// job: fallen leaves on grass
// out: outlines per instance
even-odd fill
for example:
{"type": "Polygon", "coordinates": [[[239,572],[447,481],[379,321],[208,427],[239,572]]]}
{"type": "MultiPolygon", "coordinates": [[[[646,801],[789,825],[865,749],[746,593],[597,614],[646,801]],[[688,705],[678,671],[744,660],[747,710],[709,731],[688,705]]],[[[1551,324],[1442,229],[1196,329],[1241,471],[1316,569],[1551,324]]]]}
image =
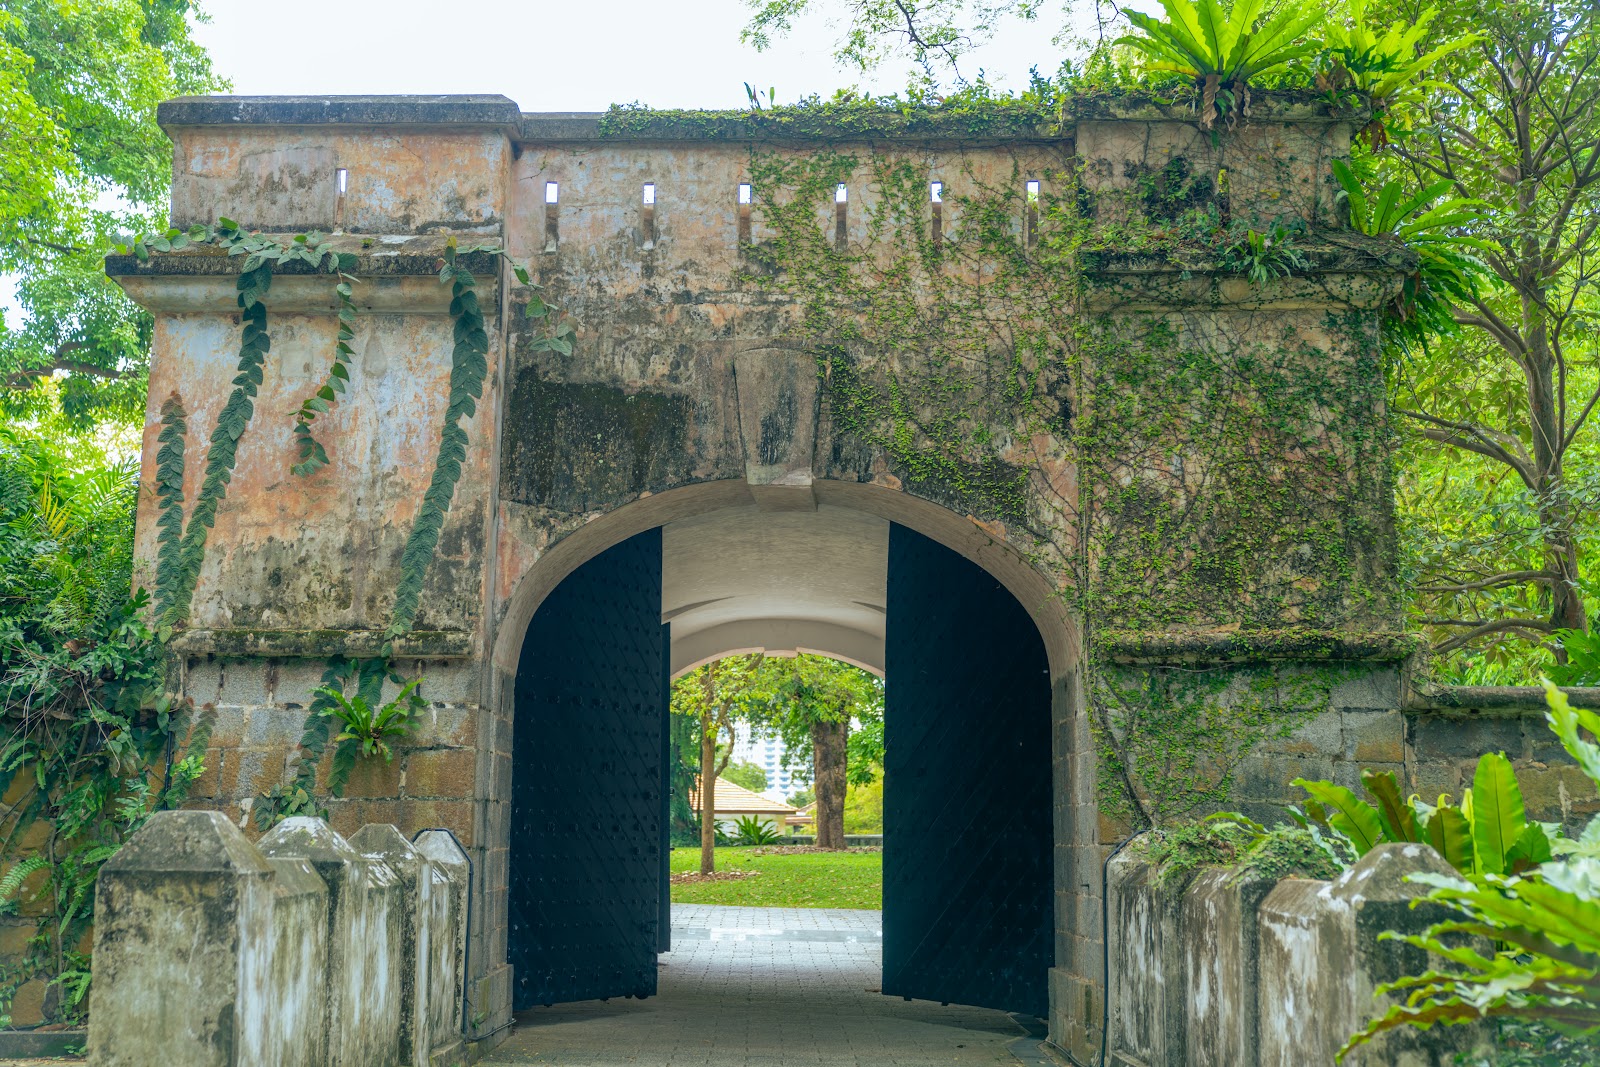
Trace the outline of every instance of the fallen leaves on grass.
{"type": "Polygon", "coordinates": [[[745,879],[757,876],[762,872],[755,870],[722,870],[704,874],[697,871],[674,873],[670,876],[671,883],[675,885],[686,884],[696,884],[720,881],[733,881],[745,879]]]}
{"type": "Polygon", "coordinates": [[[881,846],[852,846],[840,849],[829,849],[814,845],[796,845],[792,846],[763,846],[752,848],[751,853],[758,856],[766,855],[837,854],[875,853],[883,851],[881,846]]]}

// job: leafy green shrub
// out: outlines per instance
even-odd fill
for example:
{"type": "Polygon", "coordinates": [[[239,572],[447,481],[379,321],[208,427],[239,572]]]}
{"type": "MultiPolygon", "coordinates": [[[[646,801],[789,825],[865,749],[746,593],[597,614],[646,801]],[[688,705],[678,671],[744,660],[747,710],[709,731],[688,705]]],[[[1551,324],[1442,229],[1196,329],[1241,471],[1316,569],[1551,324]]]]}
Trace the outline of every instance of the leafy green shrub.
{"type": "Polygon", "coordinates": [[[1561,686],[1600,686],[1600,631],[1565,628],[1554,631],[1554,635],[1560,643],[1566,654],[1567,663],[1550,665],[1547,669],[1548,675],[1555,684],[1561,686]]]}
{"type": "Polygon", "coordinates": [[[1398,330],[1391,328],[1391,334],[1406,343],[1419,342],[1427,336],[1452,333],[1456,331],[1451,305],[1468,302],[1477,292],[1479,280],[1489,275],[1488,266],[1473,252],[1494,250],[1489,244],[1462,231],[1482,220],[1481,202],[1463,198],[1442,198],[1452,189],[1452,183],[1445,179],[1426,186],[1416,196],[1406,197],[1403,183],[1393,179],[1369,194],[1347,164],[1336,159],[1331,165],[1341,189],[1339,199],[1347,206],[1352,227],[1361,234],[1397,239],[1419,258],[1417,270],[1407,277],[1393,308],[1398,330]]]}
{"type": "Polygon", "coordinates": [[[74,443],[0,429],[0,774],[0,793],[10,792],[13,800],[0,813],[0,855],[7,862],[0,880],[0,912],[15,912],[24,901],[42,903],[39,925],[18,962],[0,972],[0,1025],[17,990],[38,977],[58,986],[56,1019],[81,1019],[90,982],[85,937],[92,920],[93,888],[98,869],[152,812],[180,805],[201,773],[211,712],[159,699],[164,654],[142,619],[148,601],[142,591],[130,597],[136,477],[132,462],[73,464],[74,443]]]}
{"type": "MultiPolygon", "coordinates": [[[[1379,992],[1404,993],[1406,998],[1349,1040],[1344,1052],[1389,1029],[1407,1025],[1423,1028],[1505,1017],[1545,1027],[1583,1042],[1600,1037],[1600,819],[1597,815],[1576,842],[1558,837],[1550,843],[1553,854],[1536,866],[1513,871],[1510,864],[1477,867],[1460,878],[1418,874],[1414,879],[1435,886],[1425,899],[1449,905],[1459,916],[1434,924],[1420,935],[1382,935],[1403,940],[1455,965],[1453,970],[1431,970],[1384,985],[1379,992]],[[1486,939],[1494,947],[1487,955],[1479,945],[1461,943],[1462,933],[1486,939]]],[[[1600,743],[1584,737],[1600,740],[1600,714],[1571,706],[1565,695],[1546,681],[1549,726],[1586,775],[1600,788],[1600,743]]],[[[1487,820],[1488,814],[1480,809],[1475,820],[1487,820]]]]}
{"type": "Polygon", "coordinates": [[[1461,873],[1517,874],[1552,858],[1552,839],[1559,836],[1559,830],[1526,820],[1524,802],[1512,765],[1504,754],[1486,753],[1480,759],[1471,788],[1458,806],[1442,795],[1437,805],[1428,805],[1415,795],[1403,798],[1394,772],[1362,772],[1363,786],[1378,803],[1376,807],[1361,800],[1350,790],[1330,782],[1296,779],[1291,783],[1304,789],[1312,796],[1305,806],[1306,820],[1342,840],[1358,858],[1381,843],[1428,843],[1461,873]]]}
{"type": "Polygon", "coordinates": [[[1265,0],[1236,0],[1226,5],[1219,0],[1161,0],[1167,17],[1164,21],[1129,8],[1119,9],[1144,35],[1129,35],[1118,41],[1144,54],[1147,70],[1172,72],[1192,77],[1202,94],[1200,125],[1209,129],[1218,116],[1249,113],[1249,81],[1315,53],[1319,46],[1307,33],[1326,16],[1318,5],[1270,4],[1265,0]]]}
{"type": "Polygon", "coordinates": [[[744,816],[735,821],[736,830],[735,843],[742,846],[757,846],[774,844],[781,840],[780,833],[768,823],[755,816],[744,816]]]}

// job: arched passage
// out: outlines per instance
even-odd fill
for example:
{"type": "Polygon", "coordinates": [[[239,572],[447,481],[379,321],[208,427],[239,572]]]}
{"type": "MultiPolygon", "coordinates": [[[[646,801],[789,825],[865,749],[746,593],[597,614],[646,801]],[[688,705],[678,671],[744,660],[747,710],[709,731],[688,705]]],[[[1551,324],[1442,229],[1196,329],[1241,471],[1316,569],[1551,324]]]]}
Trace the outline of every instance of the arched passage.
{"type": "Polygon", "coordinates": [[[807,507],[772,510],[740,497],[737,483],[668,493],[624,508],[563,541],[546,557],[540,603],[532,609],[507,706],[513,729],[509,808],[509,949],[515,1005],[653,992],[655,953],[665,934],[664,838],[664,744],[667,676],[723,654],[754,649],[824,652],[889,674],[889,768],[886,805],[884,992],[1044,1014],[1047,975],[1054,953],[1052,910],[1057,772],[1052,677],[1075,646],[1061,611],[1033,570],[971,522],[899,493],[856,486],[821,486],[807,507]],[[597,551],[561,553],[580,535],[597,551]],[[899,521],[904,516],[943,536],[930,537],[899,521]]]}

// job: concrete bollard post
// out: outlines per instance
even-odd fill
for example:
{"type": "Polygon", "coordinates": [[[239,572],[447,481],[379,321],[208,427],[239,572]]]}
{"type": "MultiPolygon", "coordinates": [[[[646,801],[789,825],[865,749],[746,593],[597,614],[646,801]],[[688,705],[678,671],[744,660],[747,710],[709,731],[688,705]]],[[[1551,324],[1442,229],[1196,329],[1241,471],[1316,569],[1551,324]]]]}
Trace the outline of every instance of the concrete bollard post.
{"type": "Polygon", "coordinates": [[[414,846],[427,861],[435,882],[429,895],[427,975],[420,981],[425,991],[419,999],[425,1007],[429,1056],[448,1064],[464,1053],[467,924],[471,869],[469,858],[453,834],[446,830],[424,830],[415,837],[414,846]]]}
{"type": "MultiPolygon", "coordinates": [[[[1349,1037],[1392,1004],[1390,997],[1375,995],[1376,986],[1407,974],[1422,973],[1430,964],[1427,953],[1399,941],[1378,939],[1383,931],[1417,932],[1446,914],[1441,906],[1410,907],[1411,901],[1426,894],[1429,887],[1406,881],[1408,875],[1425,872],[1453,874],[1451,867],[1430,847],[1414,844],[1378,845],[1336,881],[1288,880],[1277,884],[1260,907],[1260,1062],[1263,1067],[1301,1067],[1330,1062],[1349,1037]]],[[[1479,1027],[1436,1027],[1426,1031],[1402,1027],[1360,1047],[1342,1062],[1347,1067],[1445,1067],[1483,1043],[1484,1033],[1479,1027]]]]}
{"type": "Polygon", "coordinates": [[[261,1050],[247,1062],[289,1067],[321,1067],[328,1062],[328,1003],[325,988],[327,970],[329,893],[326,886],[305,858],[269,857],[267,861],[274,871],[270,963],[259,975],[266,980],[259,999],[266,1006],[265,1017],[253,1029],[261,1034],[261,1050]]]}
{"type": "Polygon", "coordinates": [[[102,869],[97,880],[89,1060],[96,1067],[244,1067],[255,1062],[247,1031],[268,1009],[261,983],[246,978],[269,954],[273,870],[264,857],[223,814],[206,811],[172,811],[155,814],[102,869]]]}
{"type": "Polygon", "coordinates": [[[329,895],[326,979],[328,1062],[336,1067],[388,1067],[401,1061],[399,1045],[400,923],[395,913],[403,907],[398,879],[386,863],[363,856],[319,818],[295,817],[284,820],[261,840],[261,850],[271,857],[306,859],[327,885],[329,895]]]}
{"type": "Polygon", "coordinates": [[[1158,882],[1159,871],[1135,845],[1113,859],[1108,869],[1108,928],[1106,932],[1109,954],[1108,994],[1110,998],[1109,1041],[1110,1063],[1137,1067],[1179,1065],[1185,1063],[1185,1006],[1182,897],[1185,879],[1158,882]]]}
{"type": "Polygon", "coordinates": [[[396,875],[402,904],[398,918],[400,928],[399,977],[399,1063],[428,1067],[430,1037],[426,1014],[426,980],[429,956],[433,950],[429,917],[431,912],[434,875],[431,864],[392,824],[367,824],[349,838],[349,843],[365,857],[385,863],[396,875]]]}
{"type": "Polygon", "coordinates": [[[1258,1062],[1259,905],[1277,883],[1261,876],[1243,877],[1235,870],[1214,868],[1200,872],[1183,896],[1184,960],[1186,987],[1186,1062],[1189,1067],[1254,1067],[1258,1062]]]}

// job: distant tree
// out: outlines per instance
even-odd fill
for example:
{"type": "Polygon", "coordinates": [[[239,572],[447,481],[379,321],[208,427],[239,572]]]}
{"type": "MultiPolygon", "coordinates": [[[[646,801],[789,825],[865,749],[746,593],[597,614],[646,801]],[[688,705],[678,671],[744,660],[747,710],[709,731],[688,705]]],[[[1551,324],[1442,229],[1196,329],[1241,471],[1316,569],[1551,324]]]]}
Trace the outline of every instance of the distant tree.
{"type": "Polygon", "coordinates": [[[881,761],[883,682],[863,670],[824,656],[801,654],[791,658],[768,658],[760,668],[759,699],[750,710],[756,730],[783,738],[786,764],[794,767],[810,753],[810,776],[816,799],[816,845],[825,848],[844,848],[844,801],[851,770],[849,740],[853,720],[876,727],[860,731],[868,736],[858,748],[857,774],[870,782],[869,754],[875,751],[881,761]]]}
{"type": "Polygon", "coordinates": [[[815,794],[813,790],[809,788],[803,788],[788,796],[788,803],[797,808],[802,809],[811,804],[815,801],[815,794]]]}
{"type": "Polygon", "coordinates": [[[104,276],[102,260],[114,239],[125,231],[165,226],[173,147],[155,122],[156,104],[173,96],[214,91],[227,85],[213,75],[207,54],[191,37],[191,23],[201,17],[193,0],[5,0],[0,5],[0,271],[15,276],[18,303],[27,316],[25,324],[0,322],[0,412],[33,416],[56,405],[81,427],[103,419],[135,421],[143,414],[151,319],[104,276]],[[56,391],[37,389],[41,380],[60,376],[56,391]]]}
{"type": "Polygon", "coordinates": [[[884,779],[880,773],[870,781],[862,784],[851,783],[847,791],[843,819],[845,832],[853,834],[882,834],[884,829],[884,779]]]}
{"type": "Polygon", "coordinates": [[[757,764],[746,761],[730,763],[722,773],[721,778],[756,793],[760,793],[766,790],[768,784],[766,771],[757,764]]]}
{"type": "Polygon", "coordinates": [[[671,709],[673,715],[692,720],[697,728],[699,745],[698,786],[701,857],[700,869],[703,874],[713,873],[716,821],[714,815],[715,781],[728,767],[731,760],[735,723],[750,718],[752,703],[757,700],[760,684],[759,671],[764,657],[757,655],[728,657],[695,669],[677,680],[672,686],[671,709]]]}

